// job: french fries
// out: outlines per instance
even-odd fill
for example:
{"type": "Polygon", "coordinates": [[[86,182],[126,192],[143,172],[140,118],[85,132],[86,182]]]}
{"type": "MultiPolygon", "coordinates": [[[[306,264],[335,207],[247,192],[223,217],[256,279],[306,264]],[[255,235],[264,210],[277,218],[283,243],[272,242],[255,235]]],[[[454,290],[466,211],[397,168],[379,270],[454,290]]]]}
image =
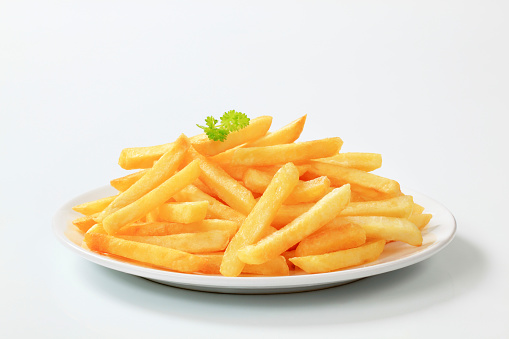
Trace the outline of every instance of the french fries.
{"type": "Polygon", "coordinates": [[[247,127],[230,133],[224,141],[212,141],[205,133],[188,138],[184,134],[172,142],[160,146],[125,148],[120,154],[119,163],[122,168],[140,170],[109,182],[120,194],[75,205],[73,210],[83,215],[72,222],[84,236],[84,247],[102,254],[123,258],[151,267],[184,273],[213,274],[231,277],[244,276],[287,276],[299,270],[312,274],[342,270],[374,262],[383,252],[387,242],[399,241],[408,246],[420,246],[423,241],[422,232],[433,217],[410,196],[402,193],[398,182],[372,173],[382,165],[381,155],[374,153],[339,153],[343,143],[339,137],[296,142],[302,132],[306,120],[304,116],[273,132],[268,132],[273,118],[265,116],[251,120],[247,127]]]}

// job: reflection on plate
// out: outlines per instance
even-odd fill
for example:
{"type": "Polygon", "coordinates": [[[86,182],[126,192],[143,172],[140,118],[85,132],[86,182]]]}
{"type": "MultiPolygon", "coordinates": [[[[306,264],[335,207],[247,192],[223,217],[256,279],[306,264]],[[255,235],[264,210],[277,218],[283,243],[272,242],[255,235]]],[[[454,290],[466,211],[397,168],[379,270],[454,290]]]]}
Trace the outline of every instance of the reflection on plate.
{"type": "Polygon", "coordinates": [[[451,242],[456,232],[456,223],[452,214],[443,206],[432,199],[407,189],[406,193],[413,196],[415,201],[426,208],[426,213],[433,213],[433,218],[423,232],[423,246],[415,247],[399,242],[394,242],[387,244],[385,250],[377,261],[362,266],[329,273],[275,277],[227,277],[212,275],[205,275],[185,274],[142,266],[115,258],[103,256],[87,250],[80,246],[83,236],[72,224],[72,220],[81,215],[70,208],[81,203],[116,194],[115,190],[108,185],[83,194],[69,201],[58,210],[53,221],[53,229],[56,236],[66,247],[86,259],[105,267],[151,280],[167,285],[200,291],[241,294],[261,294],[298,292],[316,290],[344,284],[367,277],[372,276],[410,266],[426,259],[437,253],[451,242]]]}

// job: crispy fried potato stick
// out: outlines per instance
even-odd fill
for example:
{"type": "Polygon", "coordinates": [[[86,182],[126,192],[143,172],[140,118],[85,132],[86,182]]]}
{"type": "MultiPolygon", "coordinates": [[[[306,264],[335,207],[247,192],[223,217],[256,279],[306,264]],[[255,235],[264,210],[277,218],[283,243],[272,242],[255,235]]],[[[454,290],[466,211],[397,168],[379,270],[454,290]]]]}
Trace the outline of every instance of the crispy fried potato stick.
{"type": "Polygon", "coordinates": [[[274,132],[268,133],[264,136],[256,140],[243,145],[243,147],[253,147],[270,146],[280,144],[285,144],[292,143],[298,139],[303,130],[305,123],[307,115],[305,115],[278,130],[274,132]]]}
{"type": "Polygon", "coordinates": [[[229,238],[228,232],[219,230],[212,230],[207,232],[185,233],[161,236],[138,236],[118,235],[117,237],[127,240],[144,243],[151,244],[174,249],[189,253],[206,253],[224,250],[228,244],[229,238]]]}
{"type": "Polygon", "coordinates": [[[337,137],[296,143],[270,146],[243,148],[238,148],[230,152],[225,152],[212,157],[211,160],[219,164],[227,164],[231,166],[266,166],[279,164],[283,164],[289,162],[300,162],[313,159],[331,156],[337,153],[340,149],[343,143],[341,139],[337,137]]]}
{"type": "Polygon", "coordinates": [[[324,273],[338,270],[344,268],[359,265],[377,260],[384,248],[385,244],[385,240],[379,240],[377,241],[371,241],[359,247],[325,254],[300,257],[295,257],[288,259],[307,273],[324,273]]]}
{"type": "Polygon", "coordinates": [[[368,172],[372,171],[381,167],[382,163],[382,155],[375,153],[368,153],[350,152],[348,153],[340,153],[331,157],[313,160],[312,161],[331,163],[339,165],[345,167],[353,168],[361,170],[368,172]]]}
{"type": "Polygon", "coordinates": [[[105,209],[117,196],[111,196],[92,201],[83,203],[72,207],[73,210],[87,216],[98,213],[105,209]]]}
{"type": "Polygon", "coordinates": [[[352,186],[353,191],[356,187],[363,188],[372,189],[376,191],[394,196],[401,195],[400,187],[398,182],[363,171],[351,168],[343,167],[335,164],[320,162],[312,162],[308,172],[314,175],[321,176],[328,176],[333,185],[342,185],[348,183],[352,186]]]}
{"type": "Polygon", "coordinates": [[[110,185],[116,189],[121,192],[124,192],[143,176],[148,170],[149,169],[145,169],[138,171],[122,177],[114,179],[110,181],[110,185]]]}
{"type": "Polygon", "coordinates": [[[346,224],[336,228],[321,229],[300,241],[300,242],[295,251],[295,256],[303,256],[323,254],[352,248],[360,246],[366,242],[366,233],[362,227],[354,224],[346,224]]]}
{"type": "Polygon", "coordinates": [[[150,244],[134,242],[99,233],[87,233],[85,236],[85,241],[88,247],[93,251],[112,254],[145,263],[184,273],[188,273],[197,272],[205,268],[208,264],[207,259],[188,253],[173,249],[150,244]]]}
{"type": "Polygon", "coordinates": [[[420,246],[423,240],[421,232],[416,225],[404,218],[399,218],[375,216],[353,216],[343,217],[341,216],[336,218],[323,228],[334,228],[347,223],[354,223],[364,228],[367,237],[375,239],[383,239],[387,241],[401,241],[409,244],[413,246],[420,246]]]}
{"type": "Polygon", "coordinates": [[[207,219],[196,223],[188,224],[166,222],[138,223],[132,224],[122,228],[117,233],[118,236],[124,235],[143,236],[159,236],[186,233],[192,233],[205,232],[214,230],[218,230],[227,232],[230,239],[231,239],[241,225],[236,222],[228,220],[212,219],[207,219]]]}

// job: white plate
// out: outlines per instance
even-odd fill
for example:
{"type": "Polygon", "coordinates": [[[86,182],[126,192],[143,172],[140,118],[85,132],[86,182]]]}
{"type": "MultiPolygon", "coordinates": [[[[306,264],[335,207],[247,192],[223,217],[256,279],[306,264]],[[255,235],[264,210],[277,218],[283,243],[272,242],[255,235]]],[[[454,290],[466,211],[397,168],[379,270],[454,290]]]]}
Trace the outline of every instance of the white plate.
{"type": "Polygon", "coordinates": [[[404,243],[396,242],[389,243],[378,260],[369,264],[339,271],[328,273],[305,275],[295,275],[279,277],[226,277],[214,275],[206,275],[186,274],[146,267],[100,255],[85,249],[80,246],[83,236],[70,222],[81,215],[73,211],[71,207],[81,203],[116,194],[115,190],[109,186],[105,186],[81,195],[71,200],[61,207],[56,214],[53,221],[53,230],[58,239],[68,248],[82,257],[95,263],[112,269],[152,280],[166,285],[195,290],[211,292],[242,294],[261,294],[298,292],[321,289],[344,284],[367,277],[403,268],[415,264],[428,258],[437,253],[451,242],[456,232],[456,223],[452,214],[442,205],[432,199],[410,190],[404,192],[414,197],[414,201],[425,207],[427,213],[432,213],[433,217],[423,233],[423,245],[419,247],[413,247],[404,243]]]}

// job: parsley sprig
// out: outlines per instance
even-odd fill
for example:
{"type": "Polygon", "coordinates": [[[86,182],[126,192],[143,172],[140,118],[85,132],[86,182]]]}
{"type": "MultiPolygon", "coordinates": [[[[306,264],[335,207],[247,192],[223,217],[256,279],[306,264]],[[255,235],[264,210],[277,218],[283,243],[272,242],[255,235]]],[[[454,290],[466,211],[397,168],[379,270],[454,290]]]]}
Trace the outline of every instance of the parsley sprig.
{"type": "Polygon", "coordinates": [[[237,112],[235,110],[231,110],[226,112],[220,117],[221,123],[218,125],[219,121],[212,116],[208,116],[205,120],[206,126],[202,126],[197,124],[198,127],[202,128],[210,140],[219,141],[225,141],[229,133],[242,129],[249,125],[250,120],[245,113],[237,112]]]}

